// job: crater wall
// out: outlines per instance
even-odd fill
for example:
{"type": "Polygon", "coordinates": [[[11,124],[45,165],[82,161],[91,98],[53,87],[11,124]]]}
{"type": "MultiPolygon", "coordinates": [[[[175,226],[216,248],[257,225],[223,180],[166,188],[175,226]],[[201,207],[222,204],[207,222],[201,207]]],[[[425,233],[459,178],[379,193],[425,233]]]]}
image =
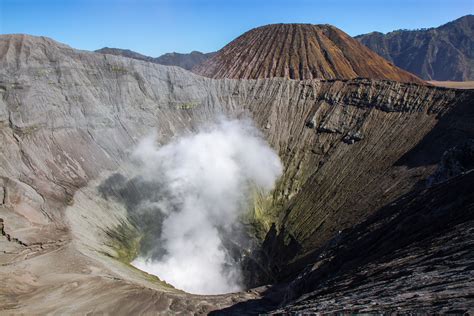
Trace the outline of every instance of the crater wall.
{"type": "Polygon", "coordinates": [[[204,78],[176,67],[168,67],[131,59],[76,50],[47,38],[21,35],[0,36],[0,216],[2,223],[0,275],[5,281],[0,305],[27,313],[55,311],[65,312],[80,311],[112,311],[120,301],[122,310],[133,312],[158,311],[200,313],[257,297],[263,289],[218,297],[191,296],[173,289],[158,280],[133,269],[120,260],[119,249],[110,242],[118,238],[109,232],[128,225],[125,209],[117,205],[105,204],[99,198],[96,188],[100,181],[116,170],[127,172],[128,155],[140,139],[155,130],[164,142],[175,136],[188,132],[220,115],[251,118],[283,161],[285,172],[272,196],[260,198],[252,222],[261,229],[257,232],[262,241],[260,257],[270,276],[257,281],[264,284],[285,277],[284,269],[337,235],[340,231],[360,222],[374,211],[420,184],[436,168],[436,158],[451,144],[472,134],[472,116],[457,113],[472,97],[472,93],[414,84],[362,79],[293,81],[284,79],[238,80],[204,78]],[[438,137],[436,133],[443,135],[439,147],[426,139],[438,137]],[[421,158],[420,152],[432,152],[432,160],[421,158]]]}

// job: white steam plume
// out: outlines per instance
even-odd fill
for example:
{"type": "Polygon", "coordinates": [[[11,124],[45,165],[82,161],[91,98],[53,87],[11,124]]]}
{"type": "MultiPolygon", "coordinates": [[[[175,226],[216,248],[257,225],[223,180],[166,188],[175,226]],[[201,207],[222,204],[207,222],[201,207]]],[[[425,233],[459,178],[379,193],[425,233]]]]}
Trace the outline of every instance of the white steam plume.
{"type": "Polygon", "coordinates": [[[239,267],[230,259],[222,243],[219,231],[230,231],[231,225],[236,223],[239,217],[248,207],[252,195],[251,190],[255,188],[265,191],[271,190],[282,171],[282,166],[278,156],[266,143],[250,122],[233,120],[220,122],[195,134],[182,137],[162,147],[156,147],[156,137],[148,137],[140,143],[134,154],[142,163],[144,177],[150,179],[159,177],[169,193],[159,204],[159,208],[165,216],[160,239],[165,252],[162,258],[154,261],[149,258],[139,257],[133,263],[137,268],[158,276],[178,288],[194,294],[211,294],[226,293],[241,290],[241,275],[239,267]]]}

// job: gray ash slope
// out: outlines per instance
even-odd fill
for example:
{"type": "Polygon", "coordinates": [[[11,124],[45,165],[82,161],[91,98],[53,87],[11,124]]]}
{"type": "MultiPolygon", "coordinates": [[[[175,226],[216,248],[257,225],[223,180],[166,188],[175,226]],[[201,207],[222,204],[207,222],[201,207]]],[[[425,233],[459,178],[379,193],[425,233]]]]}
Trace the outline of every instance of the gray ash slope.
{"type": "MultiPolygon", "coordinates": [[[[401,250],[389,258],[374,245],[376,259],[387,262],[390,273],[402,275],[408,264],[418,275],[430,277],[430,271],[420,261],[412,260],[410,249],[425,240],[431,245],[461,229],[459,242],[450,237],[449,242],[470,248],[472,221],[472,196],[466,193],[463,201],[457,202],[459,191],[469,188],[470,172],[447,182],[443,178],[423,193],[432,174],[445,174],[437,169],[445,152],[474,138],[472,93],[421,85],[368,79],[295,81],[282,79],[248,80],[215,80],[201,77],[176,67],[167,67],[129,58],[79,51],[46,38],[21,35],[0,36],[0,178],[0,217],[3,221],[0,243],[1,310],[6,313],[83,313],[92,312],[205,314],[211,311],[250,313],[275,310],[330,310],[338,306],[350,308],[363,296],[369,301],[378,302],[380,311],[391,310],[396,305],[385,296],[363,289],[392,281],[389,277],[372,278],[365,284],[350,281],[356,274],[346,272],[370,267],[371,261],[357,251],[364,243],[376,239],[377,232],[370,227],[391,227],[392,216],[402,220],[406,208],[402,196],[413,197],[415,206],[437,188],[445,188],[445,194],[432,196],[440,210],[416,208],[423,220],[404,223],[409,232],[424,228],[438,212],[442,216],[457,206],[455,220],[446,221],[446,230],[424,230],[420,240],[405,240],[404,229],[392,231],[401,250]],[[255,283],[278,283],[282,285],[220,296],[200,296],[184,293],[127,265],[133,241],[126,209],[101,197],[96,187],[113,172],[125,172],[130,149],[144,136],[154,129],[165,139],[193,130],[201,123],[212,121],[217,113],[233,117],[250,116],[282,159],[286,171],[273,194],[259,205],[255,223],[260,229],[262,241],[259,260],[266,273],[255,283]],[[333,281],[324,289],[325,266],[319,254],[325,251],[336,262],[345,262],[348,252],[354,257],[348,266],[329,271],[333,281]],[[356,294],[341,295],[343,283],[356,294]],[[306,284],[296,277],[305,272],[306,284]],[[309,276],[304,268],[314,264],[309,276]],[[283,297],[285,306],[274,304],[283,297]]],[[[433,271],[443,273],[438,283],[456,294],[437,297],[437,287],[428,287],[429,302],[435,304],[449,296],[451,305],[439,305],[446,309],[473,310],[472,293],[465,296],[467,283],[447,276],[472,276],[470,257],[455,248],[454,263],[445,267],[432,264],[433,271]]],[[[413,295],[405,298],[404,311],[429,309],[413,295]]],[[[417,279],[407,279],[396,291],[409,294],[417,279]]],[[[432,259],[444,260],[442,248],[433,247],[432,259]]]]}

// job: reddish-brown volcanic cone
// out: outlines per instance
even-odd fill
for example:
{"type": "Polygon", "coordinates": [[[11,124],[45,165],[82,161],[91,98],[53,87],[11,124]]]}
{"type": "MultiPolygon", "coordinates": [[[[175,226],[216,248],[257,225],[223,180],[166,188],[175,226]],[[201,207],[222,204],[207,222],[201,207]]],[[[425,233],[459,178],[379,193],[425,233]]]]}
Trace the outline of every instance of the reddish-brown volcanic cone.
{"type": "Polygon", "coordinates": [[[192,71],[205,76],[215,78],[239,78],[254,79],[259,78],[282,77],[296,79],[311,79],[315,78],[328,79],[349,79],[359,77],[409,82],[424,83],[421,79],[393,65],[345,33],[335,27],[328,25],[294,24],[274,24],[252,29],[239,37],[224,47],[213,57],[195,67],[192,71]]]}

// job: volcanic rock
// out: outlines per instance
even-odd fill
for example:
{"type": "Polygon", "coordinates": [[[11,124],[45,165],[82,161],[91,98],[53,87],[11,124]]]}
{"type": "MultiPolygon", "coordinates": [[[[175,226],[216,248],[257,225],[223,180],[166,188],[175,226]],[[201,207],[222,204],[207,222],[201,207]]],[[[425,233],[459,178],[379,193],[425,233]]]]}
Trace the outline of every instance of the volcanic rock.
{"type": "Polygon", "coordinates": [[[343,233],[331,246],[316,254],[315,262],[284,289],[286,302],[275,314],[288,313],[376,313],[380,312],[411,313],[438,313],[442,312],[460,314],[472,312],[474,305],[472,299],[474,283],[474,273],[472,269],[474,262],[474,190],[474,168],[471,171],[425,190],[416,190],[385,207],[359,225],[343,233]]]}

